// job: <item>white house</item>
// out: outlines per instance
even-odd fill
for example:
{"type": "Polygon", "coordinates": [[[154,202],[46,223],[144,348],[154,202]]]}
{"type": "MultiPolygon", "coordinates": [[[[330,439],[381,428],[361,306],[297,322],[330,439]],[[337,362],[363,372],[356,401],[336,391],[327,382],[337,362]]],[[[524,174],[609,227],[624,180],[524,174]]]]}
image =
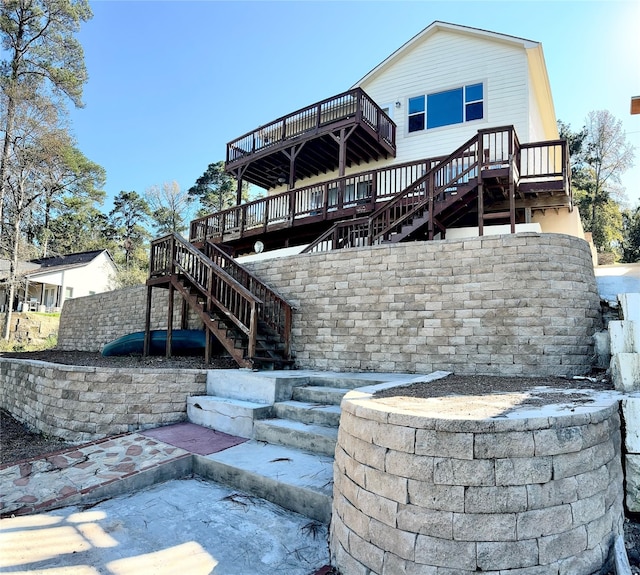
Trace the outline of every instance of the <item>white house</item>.
{"type": "MultiPolygon", "coordinates": [[[[239,179],[267,189],[269,197],[192,222],[190,239],[196,243],[205,238],[230,245],[241,254],[258,239],[270,249],[305,243],[339,220],[374,213],[382,203],[393,198],[472,138],[486,138],[486,142],[464,157],[453,170],[465,170],[477,161],[467,176],[477,179],[476,169],[485,170],[477,189],[460,190],[458,200],[467,204],[453,215],[451,205],[436,225],[452,239],[460,228],[475,235],[513,228],[557,232],[584,237],[579,215],[572,203],[567,145],[559,139],[553,100],[541,43],[475,28],[436,21],[412,38],[352,86],[350,90],[267,123],[227,144],[226,170],[239,179]],[[515,182],[515,204],[510,204],[507,178],[497,186],[484,177],[489,169],[505,168],[512,161],[510,179],[515,182]],[[402,173],[392,168],[414,164],[402,173]],[[361,204],[353,211],[349,199],[361,204]],[[506,136],[503,127],[512,129],[506,136]],[[389,184],[391,177],[400,183],[389,184]]],[[[440,237],[432,228],[429,237],[440,237]]]]}
{"type": "MultiPolygon", "coordinates": [[[[22,289],[18,290],[17,298],[14,302],[14,308],[19,310],[44,311],[59,310],[67,299],[95,294],[110,290],[113,277],[117,270],[115,263],[107,250],[90,251],[32,260],[20,274],[22,289]]],[[[4,312],[7,305],[7,292],[1,294],[0,306],[4,312]]]]}

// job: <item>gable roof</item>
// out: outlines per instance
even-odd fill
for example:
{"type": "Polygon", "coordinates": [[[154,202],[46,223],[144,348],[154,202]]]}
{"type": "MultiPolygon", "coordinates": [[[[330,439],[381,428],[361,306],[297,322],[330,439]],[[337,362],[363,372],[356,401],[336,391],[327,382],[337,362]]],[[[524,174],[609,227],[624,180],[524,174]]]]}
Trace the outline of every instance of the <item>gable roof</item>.
{"type": "Polygon", "coordinates": [[[31,263],[38,265],[36,269],[29,271],[24,274],[27,277],[32,278],[42,274],[46,274],[72,268],[81,267],[91,262],[104,252],[108,259],[115,265],[111,256],[106,249],[90,251],[63,255],[31,260],[31,263]]]}
{"type": "Polygon", "coordinates": [[[466,26],[439,21],[434,21],[395,51],[352,86],[352,88],[361,87],[388,69],[401,58],[430,37],[438,32],[445,31],[473,37],[481,38],[522,48],[526,53],[533,90],[537,100],[547,133],[557,135],[557,128],[555,111],[542,46],[540,42],[509,35],[466,26]]]}
{"type": "Polygon", "coordinates": [[[411,50],[418,44],[439,31],[448,31],[473,36],[478,36],[501,42],[523,47],[525,49],[530,50],[541,49],[541,44],[537,42],[517,37],[476,28],[460,25],[439,21],[435,21],[421,31],[395,51],[352,86],[352,89],[360,86],[365,83],[391,66],[392,64],[411,50]]]}
{"type": "Polygon", "coordinates": [[[62,255],[30,260],[31,263],[39,264],[41,268],[47,268],[81,264],[85,264],[90,262],[106,250],[100,249],[102,250],[96,250],[62,255]]]}

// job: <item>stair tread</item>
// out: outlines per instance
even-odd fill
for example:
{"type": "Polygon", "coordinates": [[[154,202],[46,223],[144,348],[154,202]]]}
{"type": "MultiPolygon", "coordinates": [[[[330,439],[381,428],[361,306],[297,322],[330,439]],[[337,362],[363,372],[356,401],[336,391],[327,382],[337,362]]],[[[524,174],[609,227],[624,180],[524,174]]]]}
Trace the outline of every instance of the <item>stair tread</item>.
{"type": "Polygon", "coordinates": [[[279,405],[287,406],[299,409],[320,411],[327,412],[336,413],[341,414],[340,406],[337,405],[313,402],[309,402],[296,400],[288,400],[284,401],[278,402],[278,406],[279,405]]]}
{"type": "Polygon", "coordinates": [[[269,404],[244,400],[210,395],[203,395],[201,396],[190,396],[188,399],[189,401],[205,403],[221,403],[239,406],[249,408],[258,408],[269,407],[269,404]]]}
{"type": "Polygon", "coordinates": [[[333,439],[337,439],[338,428],[324,426],[315,424],[309,424],[286,419],[273,418],[254,422],[256,426],[261,425],[306,433],[321,435],[333,439]]]}
{"type": "Polygon", "coordinates": [[[346,393],[352,389],[348,387],[334,387],[327,385],[308,385],[300,389],[303,389],[313,391],[319,391],[327,393],[346,393]]]}
{"type": "Polygon", "coordinates": [[[282,483],[315,490],[330,496],[332,492],[333,468],[333,458],[325,455],[320,455],[285,446],[269,444],[254,440],[251,440],[240,445],[206,456],[206,458],[256,475],[267,477],[282,483]]]}

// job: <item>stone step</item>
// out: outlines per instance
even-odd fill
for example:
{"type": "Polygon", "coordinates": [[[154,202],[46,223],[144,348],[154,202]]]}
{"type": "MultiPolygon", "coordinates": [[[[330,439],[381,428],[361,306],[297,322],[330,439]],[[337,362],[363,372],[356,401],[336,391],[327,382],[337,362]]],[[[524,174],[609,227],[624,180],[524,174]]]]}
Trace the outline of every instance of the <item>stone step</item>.
{"type": "Polygon", "coordinates": [[[263,419],[272,416],[273,406],[262,403],[213,396],[189,396],[187,400],[187,419],[192,423],[233,435],[245,438],[253,438],[254,430],[254,422],[259,419],[263,419]]]}
{"type": "Polygon", "coordinates": [[[623,293],[618,295],[618,299],[622,313],[622,318],[626,321],[640,321],[640,293],[623,293]]]}
{"type": "Polygon", "coordinates": [[[274,412],[276,417],[282,419],[287,419],[309,424],[321,425],[329,427],[338,427],[340,418],[340,407],[337,405],[322,405],[318,403],[303,402],[291,400],[289,401],[279,402],[274,405],[274,412]]]}
{"type": "Polygon", "coordinates": [[[299,387],[295,387],[293,390],[293,399],[297,401],[315,403],[326,405],[340,405],[342,399],[349,390],[348,388],[341,388],[322,386],[311,386],[299,387]]]}
{"type": "MultiPolygon", "coordinates": [[[[271,445],[252,440],[240,445],[206,456],[193,456],[194,472],[212,480],[226,484],[233,488],[267,500],[317,521],[328,524],[331,514],[333,471],[333,458],[318,455],[279,445],[271,445]]],[[[251,504],[239,495],[238,500],[239,504],[251,504]]]]}
{"type": "Polygon", "coordinates": [[[254,439],[268,443],[287,446],[302,450],[333,457],[335,450],[338,430],[334,428],[282,419],[269,419],[254,422],[254,439]]]}

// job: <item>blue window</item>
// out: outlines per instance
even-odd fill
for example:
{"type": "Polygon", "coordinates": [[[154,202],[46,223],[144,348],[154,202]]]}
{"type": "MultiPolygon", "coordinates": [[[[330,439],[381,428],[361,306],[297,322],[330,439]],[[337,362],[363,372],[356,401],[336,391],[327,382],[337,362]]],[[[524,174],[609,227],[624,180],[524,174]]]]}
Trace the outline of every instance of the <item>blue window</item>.
{"type": "Polygon", "coordinates": [[[483,83],[471,85],[465,87],[465,121],[470,121],[484,118],[483,117],[483,83]]]}
{"type": "Polygon", "coordinates": [[[419,97],[409,98],[408,109],[408,131],[413,132],[425,129],[425,96],[417,96],[419,97]]]}
{"type": "Polygon", "coordinates": [[[408,131],[413,132],[466,122],[484,118],[484,103],[483,84],[479,83],[454,89],[409,99],[408,114],[408,131]]]}
{"type": "Polygon", "coordinates": [[[429,129],[463,122],[463,88],[427,95],[427,128],[429,129]]]}

